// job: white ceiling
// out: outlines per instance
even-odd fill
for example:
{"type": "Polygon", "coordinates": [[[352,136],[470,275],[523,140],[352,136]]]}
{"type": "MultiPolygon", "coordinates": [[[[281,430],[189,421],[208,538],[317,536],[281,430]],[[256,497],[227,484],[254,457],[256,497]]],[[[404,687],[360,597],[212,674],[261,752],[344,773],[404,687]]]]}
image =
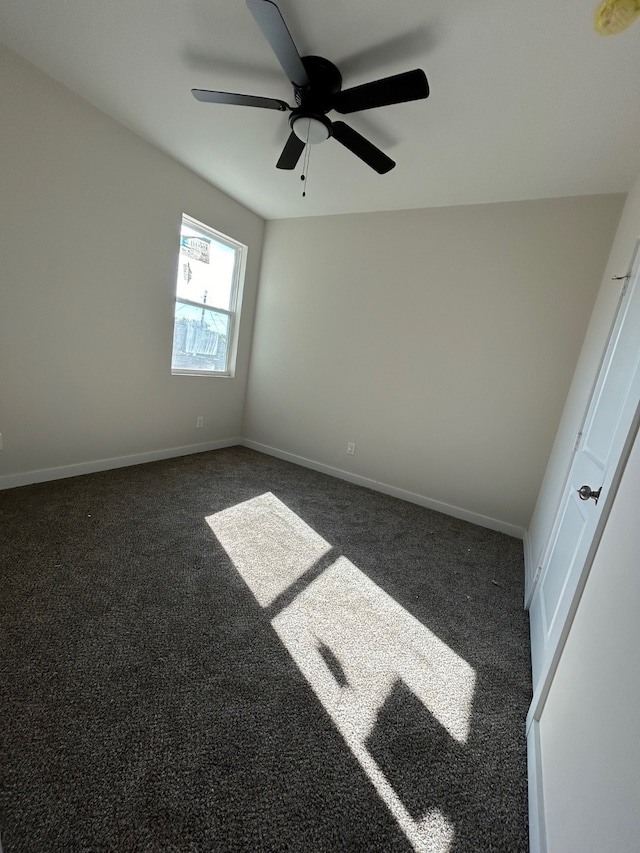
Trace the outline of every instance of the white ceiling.
{"type": "Polygon", "coordinates": [[[302,199],[301,166],[291,173],[274,168],[289,131],[286,113],[253,108],[199,103],[191,95],[190,88],[206,88],[276,97],[293,104],[291,87],[243,0],[1,0],[0,37],[3,43],[128,127],[264,217],[275,218],[438,206],[627,191],[640,170],[640,22],[617,36],[601,37],[593,31],[594,0],[276,0],[300,53],[322,55],[340,66],[344,88],[421,66],[432,88],[429,99],[345,116],[344,120],[397,161],[396,169],[381,177],[334,140],[312,147],[306,198],[302,199]]]}

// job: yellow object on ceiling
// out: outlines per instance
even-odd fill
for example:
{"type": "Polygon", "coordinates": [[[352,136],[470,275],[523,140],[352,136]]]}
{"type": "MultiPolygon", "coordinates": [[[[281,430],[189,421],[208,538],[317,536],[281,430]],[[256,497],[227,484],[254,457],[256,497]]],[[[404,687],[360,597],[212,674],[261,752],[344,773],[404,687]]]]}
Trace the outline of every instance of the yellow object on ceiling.
{"type": "Polygon", "coordinates": [[[608,35],[620,33],[631,25],[640,15],[640,0],[605,0],[597,10],[595,16],[595,30],[602,35],[608,35]]]}

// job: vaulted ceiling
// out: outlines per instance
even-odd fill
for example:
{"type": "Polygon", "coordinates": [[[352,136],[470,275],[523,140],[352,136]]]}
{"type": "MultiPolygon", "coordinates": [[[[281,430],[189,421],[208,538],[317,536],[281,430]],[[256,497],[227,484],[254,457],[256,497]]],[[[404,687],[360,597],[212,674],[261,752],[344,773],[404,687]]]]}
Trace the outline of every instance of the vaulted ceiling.
{"type": "Polygon", "coordinates": [[[0,41],[87,100],[267,219],[627,191],[640,170],[640,21],[618,36],[599,37],[593,30],[594,0],[350,0],[276,0],[300,54],[320,55],[339,65],[344,89],[417,67],[425,70],[432,91],[428,99],[338,116],[397,162],[395,169],[380,176],[332,138],[311,148],[307,170],[307,196],[302,198],[302,158],[297,168],[288,172],[275,167],[289,132],[287,112],[198,102],[190,95],[193,87],[273,97],[294,104],[292,87],[244,0],[63,0],[1,0],[0,41]]]}

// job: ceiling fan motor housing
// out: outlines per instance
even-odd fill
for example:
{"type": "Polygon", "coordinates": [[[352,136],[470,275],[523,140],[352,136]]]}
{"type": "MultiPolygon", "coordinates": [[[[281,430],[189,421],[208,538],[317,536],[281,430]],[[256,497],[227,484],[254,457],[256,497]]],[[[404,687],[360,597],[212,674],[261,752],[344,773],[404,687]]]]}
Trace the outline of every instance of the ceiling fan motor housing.
{"type": "Polygon", "coordinates": [[[331,108],[333,96],[342,89],[342,77],[337,67],[327,59],[317,56],[300,57],[309,78],[309,85],[304,87],[294,87],[296,105],[306,110],[308,114],[325,115],[331,108]]]}

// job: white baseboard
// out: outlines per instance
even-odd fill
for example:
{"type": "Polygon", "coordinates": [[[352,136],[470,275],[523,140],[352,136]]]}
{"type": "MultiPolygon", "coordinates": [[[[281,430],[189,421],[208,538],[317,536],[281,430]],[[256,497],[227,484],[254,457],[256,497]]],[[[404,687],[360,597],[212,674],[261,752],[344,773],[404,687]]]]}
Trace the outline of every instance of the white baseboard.
{"type": "Polygon", "coordinates": [[[516,538],[523,539],[525,532],[523,528],[489,517],[454,506],[399,488],[340,469],[248,439],[240,439],[239,444],[255,450],[353,483],[424,507],[490,529],[505,533],[516,538]]]}
{"type": "Polygon", "coordinates": [[[530,853],[547,853],[546,827],[545,822],[543,787],[542,762],[538,720],[534,720],[527,732],[528,793],[529,797],[529,847],[530,853]]]}
{"type": "Polygon", "coordinates": [[[17,474],[0,476],[0,490],[107,470],[219,449],[235,445],[241,445],[255,450],[371,489],[460,519],[522,539],[525,535],[524,529],[506,522],[454,506],[393,486],[266,445],[248,439],[236,437],[193,445],[176,447],[118,457],[88,461],[59,467],[35,470],[17,474]]]}
{"type": "Polygon", "coordinates": [[[242,440],[238,438],[232,438],[198,444],[164,449],[119,457],[90,461],[52,468],[35,470],[19,474],[0,476],[0,490],[8,489],[31,484],[72,477],[95,472],[136,465],[159,460],[214,450],[235,445],[242,444],[242,440]]]}

